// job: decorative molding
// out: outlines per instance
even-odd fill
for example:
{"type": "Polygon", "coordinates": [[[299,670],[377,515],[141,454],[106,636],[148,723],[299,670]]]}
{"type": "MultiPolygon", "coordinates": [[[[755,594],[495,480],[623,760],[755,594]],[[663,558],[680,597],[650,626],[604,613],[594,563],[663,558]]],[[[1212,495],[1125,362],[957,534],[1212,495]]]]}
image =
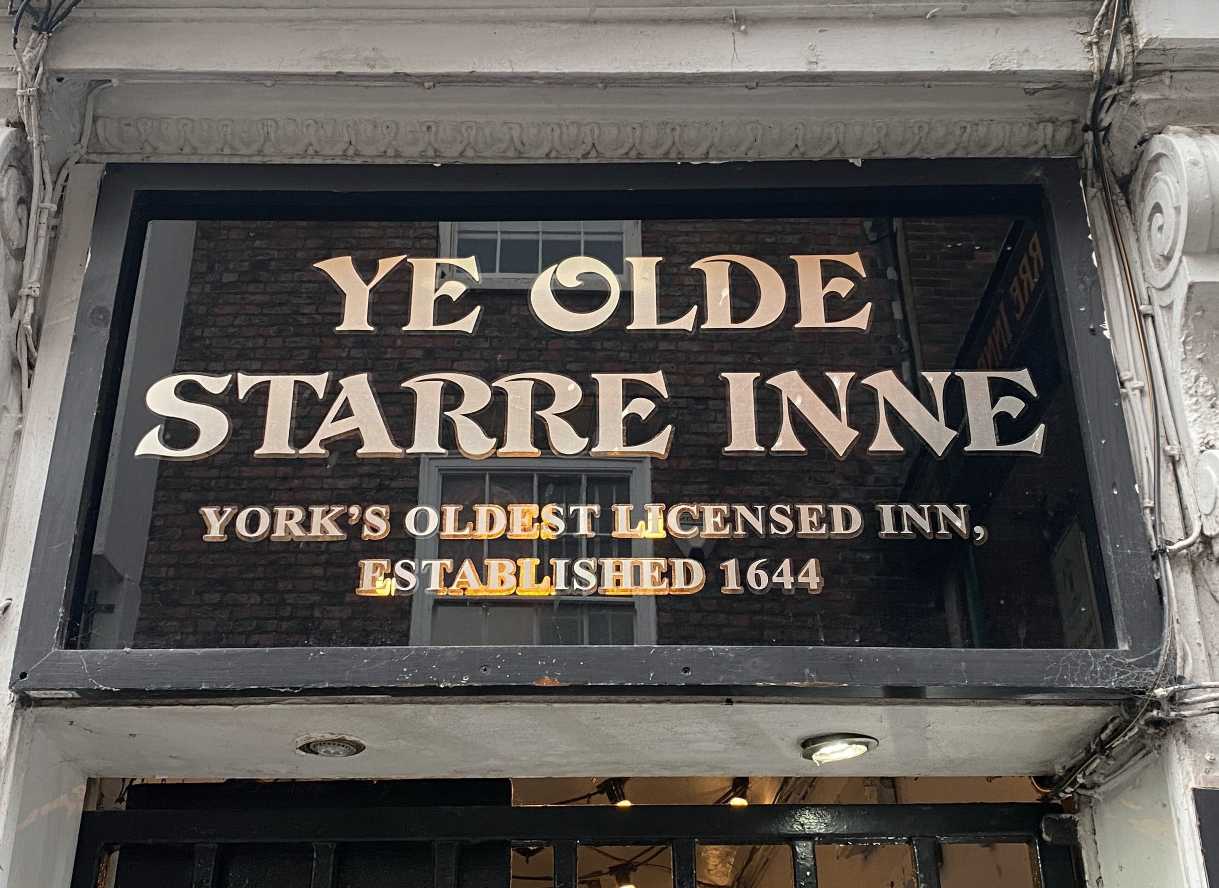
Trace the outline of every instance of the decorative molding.
{"type": "MultiPolygon", "coordinates": [[[[586,20],[624,18],[632,21],[705,19],[726,20],[732,15],[723,0],[654,0],[642,4],[636,0],[599,0],[594,5],[586,0],[454,0],[442,5],[432,0],[362,0],[357,4],[320,4],[312,0],[278,0],[273,4],[251,4],[246,0],[211,0],[206,5],[193,0],[159,0],[154,5],[142,0],[93,0],[74,13],[74,20],[103,21],[163,21],[270,20],[300,22],[415,20],[425,15],[429,20],[454,20],[468,18],[485,21],[492,17],[586,20]]],[[[861,17],[874,18],[927,18],[930,11],[933,17],[987,17],[996,16],[1091,17],[1096,13],[1094,0],[981,0],[956,6],[945,5],[934,0],[839,0],[819,4],[798,0],[737,0],[732,6],[740,16],[789,20],[861,17]]]]}
{"type": "Polygon", "coordinates": [[[1207,135],[1180,128],[1170,128],[1166,133],[1152,137],[1144,151],[1132,187],[1135,225],[1143,274],[1160,307],[1174,306],[1178,320],[1186,300],[1201,290],[1211,296],[1219,296],[1219,135],[1207,135]]]}
{"type": "Polygon", "coordinates": [[[1184,457],[1196,484],[1204,531],[1211,536],[1219,534],[1219,511],[1211,504],[1214,457],[1199,458],[1219,446],[1219,367],[1214,353],[1219,341],[1219,220],[1219,135],[1204,135],[1188,129],[1171,128],[1147,142],[1131,187],[1132,219],[1138,245],[1138,263],[1152,301],[1159,351],[1166,365],[1164,376],[1184,457]]]}
{"type": "Polygon", "coordinates": [[[1128,94],[1121,97],[1114,107],[1107,144],[1112,167],[1123,181],[1133,176],[1143,156],[1143,150],[1150,139],[1161,133],[1189,130],[1198,133],[1219,133],[1219,104],[1214,100],[1219,91],[1219,71],[1206,72],[1185,71],[1166,76],[1147,77],[1136,81],[1128,94]]]}
{"type": "Polygon", "coordinates": [[[319,160],[385,162],[597,160],[676,160],[691,161],[931,157],[1068,156],[1081,152],[1082,134],[1078,121],[1070,118],[1026,119],[978,119],[904,118],[777,121],[773,119],[667,120],[574,120],[526,121],[305,117],[207,118],[180,116],[148,117],[100,116],[96,121],[89,155],[100,160],[225,160],[245,158],[285,161],[319,160]]]}

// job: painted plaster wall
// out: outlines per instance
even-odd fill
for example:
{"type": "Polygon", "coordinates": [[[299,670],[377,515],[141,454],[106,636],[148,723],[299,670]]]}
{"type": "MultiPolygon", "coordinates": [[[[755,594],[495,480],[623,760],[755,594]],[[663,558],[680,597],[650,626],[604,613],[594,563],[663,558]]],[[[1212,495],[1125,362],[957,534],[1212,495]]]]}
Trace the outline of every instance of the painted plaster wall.
{"type": "MultiPolygon", "coordinates": [[[[0,587],[12,603],[0,620],[0,667],[6,675],[11,670],[19,620],[58,411],[87,253],[98,184],[102,171],[99,166],[83,165],[77,169],[67,195],[60,237],[47,298],[40,368],[36,376],[15,475],[16,482],[0,568],[0,587]]],[[[0,755],[4,756],[0,777],[0,886],[66,885],[70,870],[78,815],[84,796],[85,776],[57,752],[55,739],[39,731],[11,693],[0,694],[0,755]]]]}

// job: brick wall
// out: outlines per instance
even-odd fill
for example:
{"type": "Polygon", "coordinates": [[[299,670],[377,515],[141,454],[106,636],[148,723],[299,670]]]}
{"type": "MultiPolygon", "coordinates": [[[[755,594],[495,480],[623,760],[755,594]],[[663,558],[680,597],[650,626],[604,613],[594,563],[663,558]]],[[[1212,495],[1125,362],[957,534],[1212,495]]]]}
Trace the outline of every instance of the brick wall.
{"type": "MultiPolygon", "coordinates": [[[[388,424],[401,446],[408,444],[413,405],[399,383],[420,372],[466,371],[490,380],[510,372],[545,369],[574,376],[591,396],[593,372],[665,371],[671,395],[652,428],[671,422],[676,430],[669,460],[652,465],[653,502],[850,502],[865,509],[866,534],[850,542],[787,540],[720,541],[712,556],[711,585],[696,596],[658,598],[658,634],[662,643],[897,645],[944,645],[951,641],[939,579],[926,566],[943,552],[938,545],[878,542],[868,504],[900,497],[910,460],[853,455],[840,462],[797,420],[807,456],[731,457],[720,452],[727,439],[724,387],[717,374],[728,369],[772,374],[796,368],[833,404],[829,388],[818,381],[824,371],[898,370],[909,355],[894,307],[898,289],[887,273],[892,252],[861,219],[657,220],[643,225],[643,254],[661,256],[661,318],[674,317],[702,299],[703,277],[689,263],[717,252],[737,252],[763,259],[781,271],[789,289],[789,311],[780,324],[753,333],[627,334],[625,309],[595,335],[548,337],[529,311],[525,294],[476,291],[442,310],[442,320],[460,317],[475,300],[485,308],[477,336],[408,336],[397,329],[405,321],[409,275],[405,263],[375,291],[372,315],[377,334],[336,336],[341,300],[311,262],[350,252],[366,276],[385,254],[436,255],[436,225],[424,223],[205,222],[199,225],[177,370],[203,372],[297,372],[372,373],[388,424]],[[794,331],[796,307],[793,253],[862,253],[867,278],[840,310],[844,315],[871,299],[874,319],[870,334],[794,331]],[[720,595],[715,564],[726,558],[820,558],[826,583],[823,595],[720,595]]],[[[363,557],[411,557],[411,541],[397,531],[383,542],[204,544],[197,510],[202,504],[388,503],[398,515],[418,502],[418,461],[355,458],[356,440],[333,441],[329,460],[255,460],[249,456],[261,441],[265,388],[238,404],[232,391],[218,399],[233,418],[233,436],[221,453],[203,461],[160,465],[135,647],[176,647],[406,644],[410,627],[410,598],[370,599],[354,596],[356,561],[363,557]]],[[[929,368],[945,367],[984,284],[1002,233],[998,222],[927,220],[907,227],[916,304],[929,368]]],[[[329,404],[300,396],[297,445],[305,444],[329,404]]],[[[775,440],[777,401],[762,387],[757,401],[764,444],[775,440]]],[[[875,408],[856,391],[851,422],[870,440],[875,408]]],[[[1053,590],[1026,588],[1016,606],[1038,604],[1052,624],[1053,590]]],[[[498,427],[499,402],[486,412],[488,430],[498,427]]],[[[1032,643],[1027,634],[997,643],[1032,643]]],[[[661,543],[656,554],[678,555],[661,543]]]]}
{"type": "Polygon", "coordinates": [[[965,220],[949,218],[915,218],[902,221],[913,315],[917,324],[919,344],[926,369],[953,369],[963,339],[973,318],[979,295],[983,293],[1000,254],[1000,249],[1011,223],[1009,218],[980,216],[965,220]]]}

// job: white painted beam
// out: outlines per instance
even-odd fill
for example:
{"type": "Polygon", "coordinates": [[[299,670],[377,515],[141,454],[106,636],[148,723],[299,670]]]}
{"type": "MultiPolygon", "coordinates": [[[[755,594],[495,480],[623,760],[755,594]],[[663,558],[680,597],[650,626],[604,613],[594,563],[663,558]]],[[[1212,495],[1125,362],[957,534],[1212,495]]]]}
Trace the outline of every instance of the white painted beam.
{"type": "Polygon", "coordinates": [[[448,21],[439,15],[408,19],[352,16],[342,21],[322,21],[260,6],[224,19],[181,12],[175,19],[149,13],[140,18],[88,17],[83,6],[55,36],[48,61],[54,71],[72,76],[129,78],[157,74],[181,78],[252,77],[270,81],[289,76],[402,77],[411,75],[448,76],[593,75],[606,78],[732,75],[759,80],[797,76],[826,82],[914,76],[942,82],[1011,80],[1012,76],[1042,83],[1085,78],[1090,73],[1084,38],[1091,24],[1089,15],[996,15],[961,17],[929,12],[930,17],[764,18],[754,21],[725,9],[713,20],[674,20],[639,14],[635,19],[523,20],[519,15],[448,21]]]}
{"type": "Polygon", "coordinates": [[[1136,50],[1136,66],[1140,74],[1162,71],[1219,71],[1219,9],[1213,0],[1134,0],[1132,8],[1136,50]]]}
{"type": "Polygon", "coordinates": [[[33,710],[39,727],[57,739],[65,755],[91,776],[358,778],[574,776],[614,774],[642,776],[693,776],[714,774],[862,776],[976,776],[1050,773],[1075,753],[1114,712],[1106,707],[1014,704],[826,703],[703,702],[411,700],[368,699],[348,702],[306,701],[237,705],[41,706],[33,710]],[[879,738],[880,747],[865,757],[819,769],[799,756],[799,741],[807,736],[836,731],[861,732],[879,738]],[[354,737],[367,745],[366,752],[348,759],[318,758],[295,751],[303,739],[332,734],[354,737]]]}

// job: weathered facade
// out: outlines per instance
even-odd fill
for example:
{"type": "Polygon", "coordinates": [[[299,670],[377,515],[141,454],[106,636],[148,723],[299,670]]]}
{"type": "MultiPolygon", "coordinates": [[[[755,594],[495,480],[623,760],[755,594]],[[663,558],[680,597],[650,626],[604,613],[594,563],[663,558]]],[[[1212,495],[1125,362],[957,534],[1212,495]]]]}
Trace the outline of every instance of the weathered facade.
{"type": "Polygon", "coordinates": [[[685,4],[538,2],[192,3],[89,0],[12,3],[16,58],[0,142],[0,285],[6,296],[0,364],[0,661],[11,678],[0,720],[0,885],[25,886],[452,883],[669,885],[1219,886],[1216,808],[1219,471],[1215,355],[1219,258],[1219,19],[1210,0],[1109,0],[685,4]],[[593,504],[603,508],[587,533],[402,533],[411,510],[593,504]],[[649,507],[737,505],[735,532],[639,524],[649,507]],[[530,558],[562,588],[498,594],[487,570],[528,571],[530,558]],[[410,591],[396,564],[450,559],[448,581],[410,591]],[[855,736],[857,759],[804,758],[801,743],[855,736]],[[696,593],[634,594],[682,570],[706,576],[696,593]],[[606,572],[585,592],[562,577],[581,558],[606,572]],[[622,794],[629,779],[634,810],[592,807],[622,794]],[[579,255],[584,278],[564,279],[561,262],[579,255]]]}

